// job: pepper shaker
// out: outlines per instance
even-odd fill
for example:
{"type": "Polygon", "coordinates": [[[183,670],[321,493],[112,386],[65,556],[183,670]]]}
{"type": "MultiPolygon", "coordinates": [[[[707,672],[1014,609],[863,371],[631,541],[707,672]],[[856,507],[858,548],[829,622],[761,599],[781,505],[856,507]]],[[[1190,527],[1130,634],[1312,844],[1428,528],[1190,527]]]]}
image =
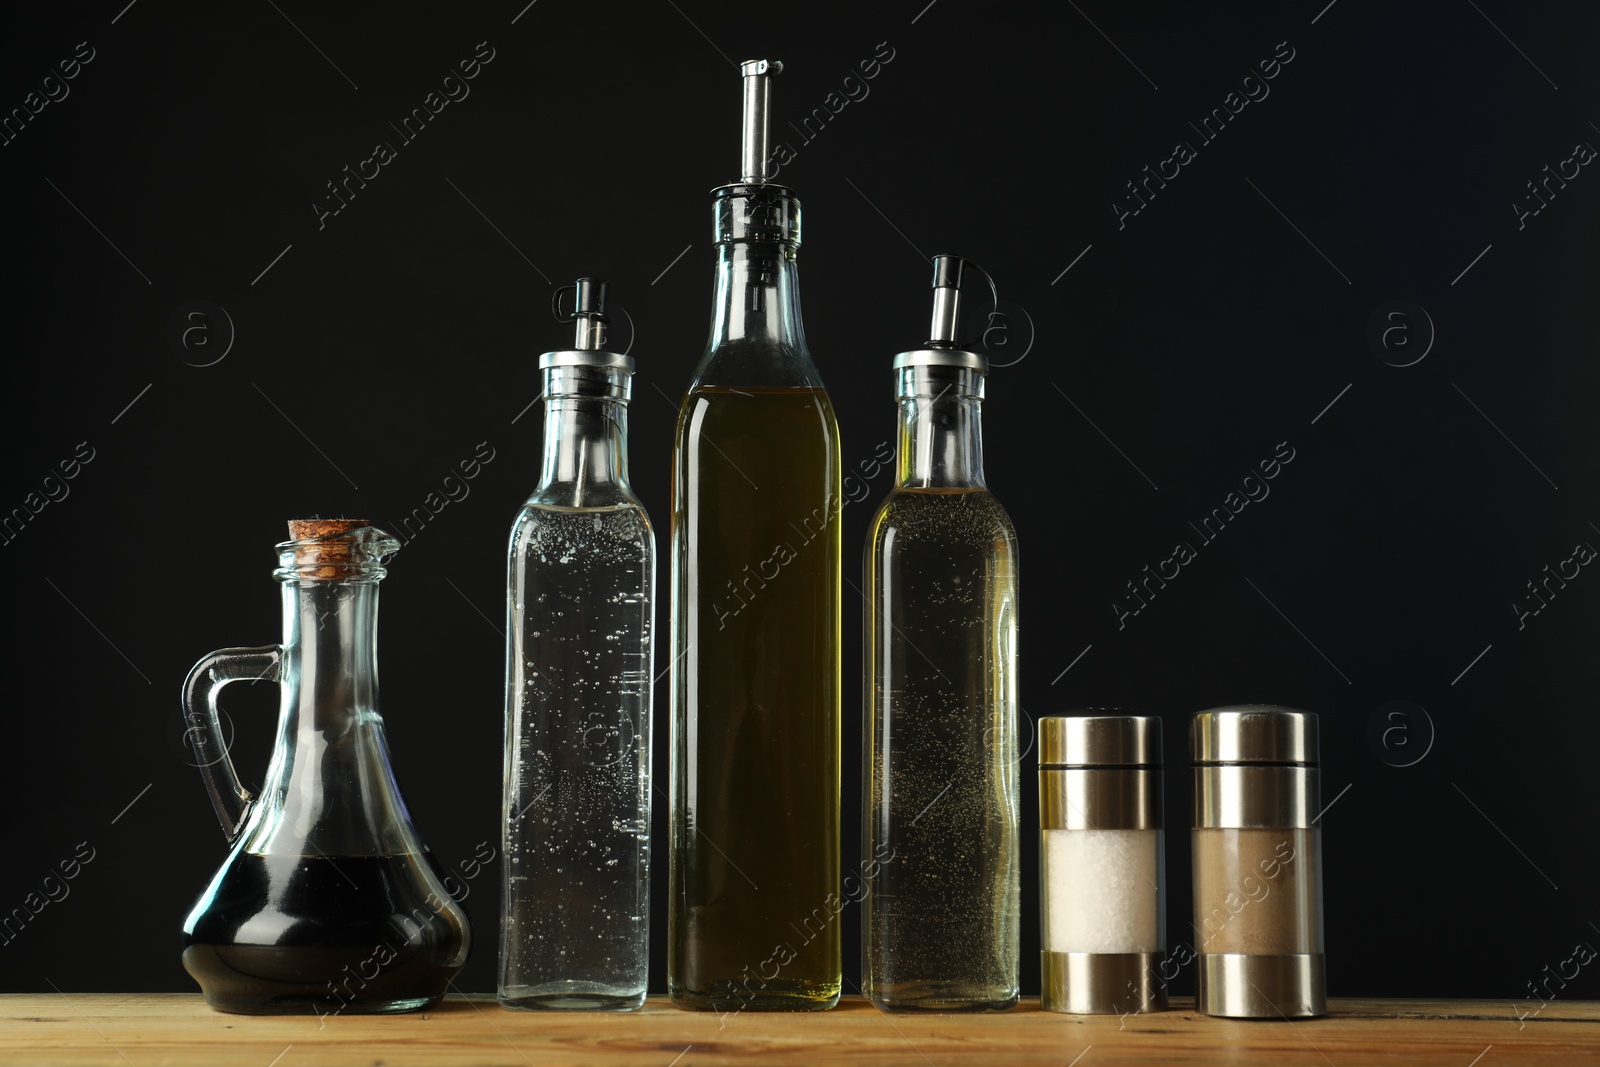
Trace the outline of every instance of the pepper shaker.
{"type": "Polygon", "coordinates": [[[1196,714],[1192,724],[1195,821],[1193,832],[1194,927],[1198,959],[1197,1010],[1203,1014],[1249,1018],[1286,1018],[1322,1015],[1326,1012],[1320,829],[1312,824],[1319,815],[1320,784],[1317,719],[1315,714],[1263,705],[1217,708],[1196,714]]]}

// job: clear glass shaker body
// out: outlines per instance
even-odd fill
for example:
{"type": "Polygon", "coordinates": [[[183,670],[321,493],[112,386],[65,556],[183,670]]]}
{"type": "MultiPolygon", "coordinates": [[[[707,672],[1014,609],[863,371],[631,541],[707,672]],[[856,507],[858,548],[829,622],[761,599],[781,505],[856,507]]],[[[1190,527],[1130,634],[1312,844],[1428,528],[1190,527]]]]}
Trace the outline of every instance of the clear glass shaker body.
{"type": "Polygon", "coordinates": [[[981,455],[982,373],[956,366],[907,366],[900,369],[899,473],[896,487],[880,507],[870,528],[865,563],[864,723],[866,827],[863,992],[880,1007],[949,1011],[1004,1010],[1018,1002],[1020,945],[1019,754],[1016,745],[1017,685],[1017,542],[1008,515],[985,487],[981,455]]]}
{"type": "Polygon", "coordinates": [[[655,548],[651,523],[627,482],[626,416],[631,376],[621,368],[578,365],[545,368],[545,428],[541,482],[516,517],[509,545],[503,913],[498,991],[500,1003],[513,1008],[628,1010],[643,1004],[647,982],[651,788],[650,774],[655,548]]]}

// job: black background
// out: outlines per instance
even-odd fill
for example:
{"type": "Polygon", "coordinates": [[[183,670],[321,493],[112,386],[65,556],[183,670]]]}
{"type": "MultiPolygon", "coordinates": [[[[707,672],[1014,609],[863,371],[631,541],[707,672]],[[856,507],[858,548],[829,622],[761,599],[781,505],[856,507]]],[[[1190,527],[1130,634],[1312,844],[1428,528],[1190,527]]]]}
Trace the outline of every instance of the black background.
{"type": "MultiPolygon", "coordinates": [[[[472,3],[409,5],[111,3],[9,9],[0,38],[0,106],[8,113],[84,40],[96,56],[0,153],[5,226],[5,513],[87,440],[95,458],[5,545],[10,628],[1,911],[10,912],[85,840],[96,858],[0,952],[0,987],[10,990],[186,990],[177,929],[225,848],[179,739],[178,684],[213,647],[271,643],[279,628],[272,547],[290,516],[349,513],[387,525],[420,505],[484,441],[496,458],[399,553],[383,588],[383,703],[397,774],[425,840],[448,869],[497,839],[501,789],[503,552],[510,519],[536,479],[538,352],[568,344],[547,310],[552,285],[600,274],[637,324],[632,470],[665,552],[671,425],[708,327],[712,187],[737,177],[740,59],[777,57],[776,134],[799,148],[781,174],[806,205],[801,271],[807,334],[840,416],[847,470],[870,457],[895,426],[889,358],[925,339],[931,253],[970,256],[997,278],[1014,328],[987,400],[987,470],[1022,543],[1023,702],[1028,718],[1105,704],[1162,714],[1167,728],[1170,940],[1188,941],[1188,715],[1226,702],[1277,702],[1322,714],[1329,991],[1336,995],[1520,997],[1600,932],[1593,796],[1598,578],[1585,569],[1518,628],[1523,586],[1600,536],[1595,470],[1597,176],[1586,166],[1520,227],[1512,204],[1542,170],[1599,141],[1594,8],[1554,3],[1135,5],[934,4],[472,3]],[[322,229],[311,204],[484,40],[494,60],[322,229]],[[1210,545],[1191,530],[1283,442],[1295,457],[1210,545]],[[1212,143],[1190,129],[1283,43],[1294,56],[1212,143]],[[169,345],[168,320],[192,299],[225,307],[237,337],[213,366],[224,331],[213,315],[210,350],[169,345]],[[1111,602],[1182,540],[1199,556],[1121,627],[1111,602]],[[882,47],[894,55],[809,144],[788,130],[882,47]],[[1120,227],[1111,204],[1182,139],[1198,156],[1120,227]],[[1368,344],[1368,319],[1395,299],[1413,308],[1387,350],[1368,344]]],[[[277,697],[265,685],[228,691],[241,774],[260,782],[277,697]]],[[[467,884],[478,940],[460,989],[493,990],[499,867],[495,862],[467,884]]],[[[846,610],[846,861],[857,848],[859,615],[846,610]]],[[[1024,985],[1037,992],[1033,752],[1026,760],[1024,985]]],[[[658,806],[651,989],[664,990],[665,804],[658,806]]],[[[855,579],[870,503],[846,508],[847,575],[855,579]]],[[[657,777],[666,788],[666,679],[656,689],[657,777]]],[[[1600,969],[1590,966],[1556,995],[1596,996],[1600,969]]],[[[844,929],[849,987],[858,979],[854,909],[844,929]]]]}

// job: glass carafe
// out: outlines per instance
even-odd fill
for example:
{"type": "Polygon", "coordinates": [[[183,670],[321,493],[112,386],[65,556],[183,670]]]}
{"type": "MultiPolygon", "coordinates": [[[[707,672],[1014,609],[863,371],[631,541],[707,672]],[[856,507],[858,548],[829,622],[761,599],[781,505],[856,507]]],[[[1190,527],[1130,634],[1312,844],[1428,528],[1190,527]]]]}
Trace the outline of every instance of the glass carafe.
{"type": "Polygon", "coordinates": [[[672,721],[668,988],[679,1007],[718,1011],[827,1009],[837,1002],[841,985],[840,892],[841,481],[838,424],[803,335],[795,260],[800,238],[800,206],[790,189],[763,183],[767,62],[746,62],[745,179],[714,191],[717,247],[713,324],[709,344],[680,409],[673,478],[672,721]]]}
{"type": "Polygon", "coordinates": [[[290,523],[290,540],[279,545],[284,642],[273,646],[225,649],[206,656],[192,670],[184,686],[185,715],[212,755],[199,766],[232,850],[183,923],[183,962],[213,1008],[240,1013],[382,1013],[418,1009],[438,1000],[466,960],[470,940],[467,920],[416,833],[393,776],[378,706],[376,647],[378,583],[386,572],[382,563],[400,547],[392,537],[360,520],[309,520],[290,523]],[[276,680],[282,691],[277,741],[260,796],[244,789],[225,747],[216,700],[222,686],[240,680],[276,680]]]}

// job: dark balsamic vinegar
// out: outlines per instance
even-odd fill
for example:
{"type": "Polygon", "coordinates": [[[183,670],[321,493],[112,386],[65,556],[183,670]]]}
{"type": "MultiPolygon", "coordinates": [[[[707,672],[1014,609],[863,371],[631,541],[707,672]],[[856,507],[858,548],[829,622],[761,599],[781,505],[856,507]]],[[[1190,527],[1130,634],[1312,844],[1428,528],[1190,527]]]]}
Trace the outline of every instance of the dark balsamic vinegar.
{"type": "Polygon", "coordinates": [[[218,872],[184,924],[182,963],[204,989],[208,1005],[219,1010],[245,1013],[364,1014],[413,1010],[443,998],[447,985],[465,962],[467,939],[465,915],[452,898],[422,888],[443,883],[430,853],[379,857],[265,856],[238,852],[218,872]]]}

